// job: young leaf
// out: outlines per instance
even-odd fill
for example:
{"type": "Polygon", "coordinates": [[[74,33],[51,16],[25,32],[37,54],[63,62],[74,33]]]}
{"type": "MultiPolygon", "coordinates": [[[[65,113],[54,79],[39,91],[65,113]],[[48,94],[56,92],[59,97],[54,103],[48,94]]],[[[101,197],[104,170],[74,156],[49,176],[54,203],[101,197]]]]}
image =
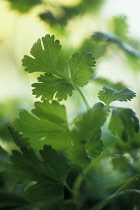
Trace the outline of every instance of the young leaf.
{"type": "Polygon", "coordinates": [[[126,108],[114,108],[112,111],[112,115],[109,124],[109,130],[114,134],[119,136],[122,140],[126,141],[134,137],[135,134],[139,132],[139,120],[136,114],[132,109],[126,108]]]}
{"type": "Polygon", "coordinates": [[[23,66],[25,67],[25,71],[28,71],[29,73],[36,72],[42,72],[46,74],[39,77],[38,80],[39,83],[36,83],[32,85],[34,87],[33,94],[37,97],[42,96],[42,100],[46,99],[51,100],[55,97],[60,101],[64,99],[67,100],[67,95],[72,96],[72,91],[76,88],[77,90],[77,86],[83,86],[87,84],[92,75],[93,71],[92,67],[94,67],[95,63],[94,58],[92,54],[85,51],[81,53],[75,53],[70,59],[68,63],[70,68],[70,77],[69,74],[69,69],[64,71],[63,67],[58,63],[62,63],[59,60],[59,54],[61,46],[58,40],[55,41],[55,37],[53,36],[47,35],[36,42],[33,46],[31,50],[31,54],[33,57],[28,56],[24,56],[23,60],[23,66]],[[65,72],[66,74],[62,73],[65,72]]]}
{"type": "Polygon", "coordinates": [[[15,130],[22,133],[22,137],[26,139],[29,139],[29,141],[32,147],[36,149],[40,149],[42,148],[44,144],[51,145],[56,149],[64,149],[70,146],[70,138],[67,121],[66,113],[65,108],[64,106],[59,104],[58,102],[54,101],[51,103],[44,101],[43,103],[39,102],[35,102],[35,109],[32,110],[33,115],[29,113],[25,110],[21,110],[19,114],[19,119],[17,119],[13,122],[13,126],[15,130]]]}
{"type": "Polygon", "coordinates": [[[123,38],[124,39],[128,39],[128,35],[127,37],[128,31],[128,26],[129,28],[127,20],[127,16],[123,15],[117,15],[119,16],[114,16],[112,19],[112,29],[113,33],[119,37],[123,38]]]}
{"type": "Polygon", "coordinates": [[[32,202],[41,204],[42,203],[49,204],[51,200],[52,203],[58,200],[62,200],[63,198],[63,189],[66,182],[67,175],[70,169],[70,167],[64,157],[60,155],[54,150],[49,146],[44,146],[43,150],[40,151],[41,156],[42,160],[39,159],[32,148],[21,148],[21,153],[17,151],[13,151],[11,158],[13,165],[17,171],[17,173],[16,174],[20,176],[19,178],[20,182],[23,178],[23,181],[35,181],[36,183],[31,186],[27,187],[27,198],[32,202]]]}
{"type": "Polygon", "coordinates": [[[103,87],[102,90],[100,90],[98,94],[98,98],[102,101],[107,105],[109,105],[111,102],[116,101],[126,101],[130,100],[136,96],[136,93],[127,88],[120,91],[115,90],[107,87],[103,87]]]}
{"type": "Polygon", "coordinates": [[[72,56],[69,60],[69,64],[70,68],[71,76],[72,81],[79,86],[83,86],[87,84],[89,79],[91,78],[93,72],[92,67],[94,66],[95,62],[93,59],[92,54],[87,52],[88,51],[83,51],[81,54],[77,53],[73,54],[72,56]]]}

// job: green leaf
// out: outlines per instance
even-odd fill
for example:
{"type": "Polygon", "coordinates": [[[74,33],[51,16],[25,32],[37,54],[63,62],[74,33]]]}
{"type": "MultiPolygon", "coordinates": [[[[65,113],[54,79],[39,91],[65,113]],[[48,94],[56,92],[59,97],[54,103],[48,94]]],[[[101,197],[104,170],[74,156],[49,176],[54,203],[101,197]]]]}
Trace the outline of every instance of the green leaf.
{"type": "Polygon", "coordinates": [[[30,146],[29,139],[23,139],[22,135],[20,134],[16,131],[14,131],[14,130],[10,124],[9,123],[8,128],[10,133],[14,142],[15,142],[17,146],[22,147],[29,147],[30,146]]]}
{"type": "Polygon", "coordinates": [[[130,100],[136,96],[136,93],[127,88],[120,91],[115,90],[107,87],[103,87],[102,90],[100,90],[98,94],[98,98],[102,101],[107,105],[109,105],[111,102],[116,101],[126,101],[130,100]]]}
{"type": "Polygon", "coordinates": [[[31,8],[37,5],[42,3],[42,1],[40,0],[27,0],[29,1],[25,0],[5,0],[8,1],[10,3],[11,9],[13,9],[19,11],[20,13],[24,13],[28,12],[31,8]]]}
{"type": "Polygon", "coordinates": [[[63,200],[64,193],[64,189],[63,189],[66,182],[67,175],[70,169],[70,167],[67,162],[65,158],[61,155],[60,155],[54,150],[49,146],[45,145],[43,149],[44,150],[40,150],[40,154],[42,158],[42,160],[39,159],[36,154],[32,148],[21,148],[21,153],[18,151],[13,151],[11,158],[13,165],[16,170],[16,177],[17,175],[20,182],[26,181],[31,182],[33,183],[27,186],[26,195],[29,200],[40,205],[49,205],[49,203],[58,201],[59,200],[63,200]]]}
{"type": "Polygon", "coordinates": [[[85,146],[86,153],[91,157],[94,158],[96,158],[101,155],[101,153],[103,150],[103,141],[101,139],[101,133],[102,135],[101,129],[98,129],[94,131],[93,136],[91,136],[90,140],[89,138],[85,146]]]}
{"type": "Polygon", "coordinates": [[[119,136],[122,140],[126,141],[134,137],[135,134],[139,132],[139,120],[136,114],[132,109],[126,108],[114,108],[112,111],[112,115],[109,124],[109,130],[114,134],[119,136]]]}
{"type": "Polygon", "coordinates": [[[111,27],[112,25],[112,30],[114,34],[124,39],[128,39],[128,27],[127,16],[125,15],[117,15],[119,16],[114,16],[112,19],[112,23],[111,27]]]}
{"type": "Polygon", "coordinates": [[[77,53],[73,54],[68,63],[69,65],[69,69],[65,64],[61,65],[63,63],[58,59],[62,59],[62,56],[59,57],[59,54],[61,46],[58,40],[55,41],[55,37],[53,36],[47,35],[36,42],[33,46],[30,53],[31,53],[32,57],[25,55],[22,61],[26,71],[30,73],[35,72],[41,72],[46,74],[42,75],[38,78],[38,83],[33,84],[34,89],[33,90],[33,94],[37,97],[42,96],[42,100],[46,99],[49,100],[53,100],[53,98],[57,98],[60,101],[64,99],[66,100],[68,95],[71,96],[73,90],[79,88],[76,86],[83,86],[87,84],[89,79],[92,77],[93,69],[95,63],[94,58],[92,54],[85,51],[81,53],[77,53]]]}
{"type": "MultiPolygon", "coordinates": [[[[66,161],[66,160],[63,156],[59,155],[58,154],[58,153],[49,146],[47,146],[45,145],[43,150],[40,150],[40,152],[41,156],[45,163],[48,171],[51,169],[52,170],[52,174],[56,175],[55,176],[56,181],[59,181],[65,184],[68,172],[69,172],[70,168],[70,167],[66,161]]],[[[51,174],[50,178],[54,177],[51,174]]]]}
{"type": "Polygon", "coordinates": [[[47,99],[48,101],[53,99],[54,95],[59,101],[65,100],[67,99],[67,95],[72,96],[72,92],[74,89],[72,85],[64,80],[56,77],[51,74],[44,74],[46,75],[41,75],[38,79],[38,83],[33,84],[32,87],[34,87],[33,92],[34,96],[35,94],[37,98],[38,97],[42,96],[41,98],[42,100],[47,99]]]}
{"type": "Polygon", "coordinates": [[[25,110],[21,110],[19,114],[19,119],[16,119],[13,123],[13,127],[15,131],[21,132],[23,140],[24,138],[29,140],[29,141],[31,145],[34,149],[40,149],[42,148],[44,144],[50,145],[54,148],[59,150],[68,148],[70,145],[70,138],[67,121],[66,113],[65,108],[64,106],[59,104],[58,102],[54,101],[51,103],[44,101],[43,103],[39,102],[35,102],[35,109],[31,110],[34,115],[34,116],[25,110]]]}
{"type": "Polygon", "coordinates": [[[58,59],[59,52],[61,48],[61,46],[58,39],[55,42],[55,37],[53,36],[47,35],[44,37],[41,38],[43,39],[38,39],[36,43],[33,46],[30,52],[33,57],[28,57],[30,56],[25,55],[22,61],[24,68],[25,66],[25,71],[28,71],[29,73],[36,72],[43,72],[59,74],[57,67],[58,59]]]}
{"type": "Polygon", "coordinates": [[[14,193],[4,192],[0,192],[0,208],[6,209],[5,207],[7,207],[7,209],[17,209],[15,208],[18,207],[24,206],[28,204],[26,200],[18,195],[14,193]]]}
{"type": "Polygon", "coordinates": [[[96,103],[91,110],[84,114],[80,117],[75,124],[75,126],[71,133],[72,137],[72,147],[69,149],[68,154],[70,159],[73,163],[78,165],[80,166],[84,166],[88,164],[92,158],[96,158],[100,155],[103,150],[103,143],[101,139],[101,133],[102,135],[101,128],[105,123],[108,113],[108,108],[107,108],[101,103],[96,103]]]}
{"type": "Polygon", "coordinates": [[[80,54],[76,52],[75,54],[71,55],[73,56],[69,59],[69,64],[70,68],[71,76],[72,81],[79,86],[83,86],[87,84],[89,79],[93,76],[92,75],[93,71],[92,68],[95,64],[95,62],[92,56],[92,54],[87,52],[88,51],[84,51],[80,54]]]}

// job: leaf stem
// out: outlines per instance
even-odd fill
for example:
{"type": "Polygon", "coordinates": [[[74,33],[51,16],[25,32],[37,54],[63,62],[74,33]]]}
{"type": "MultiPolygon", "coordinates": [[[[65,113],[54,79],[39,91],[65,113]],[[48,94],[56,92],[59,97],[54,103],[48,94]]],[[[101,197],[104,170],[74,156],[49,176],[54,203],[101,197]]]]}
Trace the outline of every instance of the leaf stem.
{"type": "Polygon", "coordinates": [[[77,91],[78,91],[84,102],[88,110],[90,110],[90,107],[83,93],[77,85],[73,84],[73,85],[77,91]]]}
{"type": "Polygon", "coordinates": [[[65,186],[70,193],[73,194],[73,191],[67,183],[65,183],[65,186]]]}
{"type": "Polygon", "coordinates": [[[92,210],[100,210],[104,208],[111,200],[117,197],[126,193],[127,192],[133,192],[140,193],[140,191],[135,189],[131,189],[123,191],[126,187],[138,179],[140,179],[140,175],[138,174],[135,175],[135,176],[130,179],[121,187],[113,194],[103,201],[102,201],[96,206],[91,209],[92,210]]]}
{"type": "Polygon", "coordinates": [[[140,179],[140,175],[138,174],[135,175],[135,176],[130,179],[121,187],[117,190],[114,194],[118,193],[123,190],[129,185],[138,179],[140,179]]]}
{"type": "Polygon", "coordinates": [[[90,107],[83,93],[78,86],[74,83],[73,82],[71,79],[72,78],[70,78],[66,75],[61,72],[60,72],[56,70],[58,75],[63,78],[68,82],[71,84],[72,84],[73,87],[78,91],[84,102],[88,110],[90,110],[90,107]]]}

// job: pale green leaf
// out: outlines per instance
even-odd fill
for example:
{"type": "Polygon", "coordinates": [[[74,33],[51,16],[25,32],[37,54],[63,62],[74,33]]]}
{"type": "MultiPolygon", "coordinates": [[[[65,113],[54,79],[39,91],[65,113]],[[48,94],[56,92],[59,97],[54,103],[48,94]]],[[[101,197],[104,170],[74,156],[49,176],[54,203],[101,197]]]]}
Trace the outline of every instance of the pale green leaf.
{"type": "Polygon", "coordinates": [[[95,65],[95,59],[92,54],[87,52],[88,51],[83,51],[81,54],[77,53],[73,54],[71,58],[69,60],[69,64],[70,68],[71,76],[72,81],[79,86],[83,86],[87,84],[89,79],[92,77],[93,71],[92,67],[96,66],[95,65]]]}
{"type": "Polygon", "coordinates": [[[53,73],[57,74],[58,68],[57,70],[58,63],[57,65],[59,52],[61,47],[59,42],[57,39],[55,42],[55,38],[53,35],[51,36],[47,34],[44,38],[43,36],[42,39],[38,39],[38,40],[33,46],[30,52],[33,57],[32,57],[25,55],[22,61],[24,68],[25,66],[25,71],[28,71],[29,73],[36,72],[42,72],[53,73]]]}
{"type": "Polygon", "coordinates": [[[107,87],[103,87],[102,90],[100,90],[98,94],[98,98],[102,101],[107,105],[109,105],[111,102],[116,101],[127,101],[133,99],[136,95],[136,93],[131,90],[127,88],[120,91],[115,90],[107,87]]]}

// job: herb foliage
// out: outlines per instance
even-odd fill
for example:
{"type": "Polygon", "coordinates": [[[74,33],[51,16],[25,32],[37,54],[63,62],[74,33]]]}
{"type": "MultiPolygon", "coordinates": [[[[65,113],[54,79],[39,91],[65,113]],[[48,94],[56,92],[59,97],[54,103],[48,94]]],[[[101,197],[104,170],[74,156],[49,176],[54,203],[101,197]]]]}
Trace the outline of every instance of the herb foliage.
{"type": "MultiPolygon", "coordinates": [[[[9,127],[11,135],[19,150],[14,150],[10,158],[13,173],[21,187],[20,197],[16,195],[13,199],[16,203],[10,205],[16,209],[79,209],[101,209],[111,201],[115,197],[129,193],[135,193],[139,195],[139,190],[128,190],[124,191],[124,189],[129,183],[125,183],[123,187],[118,190],[113,196],[98,204],[90,201],[91,205],[87,204],[86,198],[81,199],[82,193],[82,189],[89,175],[88,172],[91,166],[100,160],[103,156],[104,145],[103,130],[105,123],[108,123],[109,130],[115,135],[120,138],[120,141],[131,141],[139,135],[139,121],[135,112],[129,108],[110,106],[110,103],[117,101],[125,101],[132,100],[136,95],[132,90],[128,89],[117,90],[106,87],[99,91],[98,97],[101,102],[96,103],[90,108],[80,88],[88,84],[94,72],[95,63],[95,59],[93,55],[87,51],[77,52],[72,55],[68,60],[65,72],[59,62],[59,53],[61,53],[61,47],[60,42],[53,36],[47,35],[39,40],[33,45],[30,56],[25,55],[22,61],[25,69],[28,73],[41,72],[37,83],[33,84],[33,94],[37,97],[41,97],[41,101],[35,102],[34,107],[30,114],[27,110],[21,110],[19,114],[19,118],[14,121],[9,127]],[[72,127],[69,125],[65,106],[59,103],[64,99],[71,97],[74,90],[78,91],[87,107],[87,111],[79,114],[75,120],[72,127]]],[[[1,207],[7,206],[6,203],[0,203],[1,207]]],[[[8,198],[9,194],[1,194],[4,196],[8,198]]],[[[121,159],[127,161],[122,155],[121,159]]]]}

